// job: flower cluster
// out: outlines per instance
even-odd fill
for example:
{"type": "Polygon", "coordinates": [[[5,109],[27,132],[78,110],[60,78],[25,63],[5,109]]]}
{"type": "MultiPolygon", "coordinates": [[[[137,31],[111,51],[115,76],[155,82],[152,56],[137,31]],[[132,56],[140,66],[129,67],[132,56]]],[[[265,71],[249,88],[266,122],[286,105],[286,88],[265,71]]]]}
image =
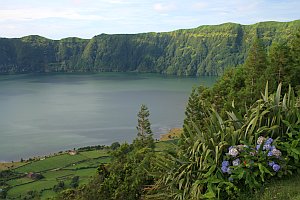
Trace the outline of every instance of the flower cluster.
{"type": "Polygon", "coordinates": [[[222,163],[221,171],[224,173],[232,174],[231,173],[230,165],[232,164],[232,166],[238,166],[242,163],[241,162],[240,158],[237,158],[239,155],[244,149],[249,147],[246,145],[236,145],[238,146],[233,146],[229,147],[228,151],[228,155],[233,158],[236,158],[230,162],[231,161],[225,160],[222,163]]]}
{"type": "Polygon", "coordinates": [[[223,173],[229,173],[230,175],[231,172],[229,166],[229,161],[224,161],[223,160],[221,169],[223,173]]]}
{"type": "Polygon", "coordinates": [[[223,161],[222,163],[221,172],[231,174],[235,168],[236,167],[240,166],[241,167],[249,167],[254,164],[256,159],[258,162],[258,157],[266,155],[266,167],[267,165],[273,169],[273,171],[277,172],[282,168],[279,164],[274,162],[273,160],[277,160],[280,159],[281,155],[281,151],[277,149],[273,143],[274,140],[271,138],[266,138],[262,136],[260,136],[257,141],[256,148],[252,148],[246,145],[241,145],[233,146],[229,147],[228,151],[227,156],[228,159],[223,161]]]}
{"type": "MultiPolygon", "coordinates": [[[[261,136],[260,136],[257,141],[257,145],[256,150],[258,150],[262,147],[260,146],[263,145],[262,148],[263,152],[267,152],[267,156],[269,157],[274,156],[276,158],[280,158],[282,154],[280,150],[276,149],[276,148],[273,144],[272,146],[273,140],[274,139],[270,138],[266,139],[265,137],[261,136]]],[[[280,170],[281,166],[273,161],[269,161],[268,164],[272,169],[276,172],[280,170]]]]}
{"type": "Polygon", "coordinates": [[[272,146],[273,140],[274,139],[270,138],[267,139],[261,136],[260,136],[257,141],[256,151],[257,149],[258,151],[261,147],[262,145],[262,150],[264,151],[268,151],[267,155],[270,157],[271,156],[276,156],[274,157],[278,158],[282,155],[281,154],[280,150],[276,149],[276,148],[273,144],[272,146]]]}
{"type": "Polygon", "coordinates": [[[272,167],[275,172],[279,171],[281,167],[279,167],[281,166],[277,164],[273,161],[271,161],[267,164],[271,167],[272,167]]]}

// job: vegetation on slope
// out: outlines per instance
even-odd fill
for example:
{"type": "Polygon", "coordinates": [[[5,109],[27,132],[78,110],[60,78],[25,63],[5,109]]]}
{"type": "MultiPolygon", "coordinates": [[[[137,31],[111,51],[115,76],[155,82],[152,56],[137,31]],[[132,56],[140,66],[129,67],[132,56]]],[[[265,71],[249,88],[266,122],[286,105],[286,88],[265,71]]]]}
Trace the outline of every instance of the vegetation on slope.
{"type": "MultiPolygon", "coordinates": [[[[247,59],[244,65],[238,68],[228,70],[212,89],[201,87],[193,90],[188,102],[182,137],[177,141],[170,150],[153,154],[150,148],[140,148],[135,145],[138,139],[134,141],[132,145],[124,144],[116,150],[120,154],[115,154],[114,162],[107,168],[99,167],[99,173],[91,183],[85,187],[78,190],[69,190],[62,193],[61,199],[88,199],[92,196],[101,199],[151,199],[155,200],[164,199],[226,199],[241,198],[246,194],[252,194],[253,199],[267,198],[280,197],[280,192],[272,194],[266,188],[262,196],[260,192],[262,187],[280,189],[272,184],[285,183],[279,179],[292,175],[297,175],[300,165],[300,119],[299,98],[292,88],[298,91],[299,81],[296,73],[299,69],[299,48],[300,35],[288,43],[273,44],[267,52],[259,38],[255,39],[253,43],[247,59]]],[[[280,191],[289,193],[291,199],[300,195],[294,190],[286,188],[280,191]]],[[[293,179],[286,184],[289,185],[295,184],[293,179]]]]}
{"type": "Polygon", "coordinates": [[[223,73],[225,68],[229,66],[236,66],[243,63],[248,53],[254,38],[257,37],[261,39],[264,46],[268,48],[273,42],[279,42],[288,41],[292,38],[293,34],[300,26],[300,20],[290,22],[264,22],[251,25],[244,25],[229,23],[213,26],[201,26],[195,29],[179,30],[171,32],[163,33],[124,34],[112,35],[103,34],[96,36],[89,40],[76,38],[68,38],[60,40],[52,40],[37,36],[28,36],[18,39],[14,39],[0,38],[0,73],[19,73],[42,72],[85,72],[116,71],[123,72],[127,71],[148,72],[152,72],[176,75],[219,75],[223,73]]]}

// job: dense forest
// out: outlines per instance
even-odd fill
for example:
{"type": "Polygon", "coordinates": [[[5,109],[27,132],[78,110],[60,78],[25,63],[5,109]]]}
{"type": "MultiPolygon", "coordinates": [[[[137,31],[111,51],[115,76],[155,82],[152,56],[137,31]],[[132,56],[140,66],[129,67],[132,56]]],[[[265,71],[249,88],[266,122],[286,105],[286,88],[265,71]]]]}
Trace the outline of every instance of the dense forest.
{"type": "Polygon", "coordinates": [[[0,73],[76,72],[91,72],[110,71],[127,72],[131,71],[142,72],[151,72],[174,75],[185,76],[198,75],[221,75],[227,67],[243,64],[248,54],[251,45],[256,37],[260,38],[263,46],[267,49],[275,42],[285,42],[290,41],[296,29],[300,28],[300,20],[289,22],[263,22],[251,25],[243,25],[232,23],[228,23],[212,26],[201,26],[197,28],[191,29],[160,33],[124,34],[111,35],[103,34],[95,36],[91,39],[69,38],[58,40],[52,40],[38,36],[29,36],[11,39],[5,38],[0,38],[0,73]]]}

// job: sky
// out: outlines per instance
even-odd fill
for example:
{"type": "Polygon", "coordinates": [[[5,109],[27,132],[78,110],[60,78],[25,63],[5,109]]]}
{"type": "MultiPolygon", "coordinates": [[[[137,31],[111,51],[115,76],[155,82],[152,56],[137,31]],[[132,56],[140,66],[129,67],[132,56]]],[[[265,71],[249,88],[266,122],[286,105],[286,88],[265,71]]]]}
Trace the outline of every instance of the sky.
{"type": "Polygon", "coordinates": [[[39,35],[53,39],[59,39],[69,37],[91,38],[96,35],[103,33],[111,34],[126,33],[162,32],[188,28],[194,28],[203,25],[212,25],[230,22],[245,24],[251,24],[263,21],[291,21],[300,19],[300,0],[0,0],[0,37],[6,37],[11,38],[29,35],[39,35]]]}

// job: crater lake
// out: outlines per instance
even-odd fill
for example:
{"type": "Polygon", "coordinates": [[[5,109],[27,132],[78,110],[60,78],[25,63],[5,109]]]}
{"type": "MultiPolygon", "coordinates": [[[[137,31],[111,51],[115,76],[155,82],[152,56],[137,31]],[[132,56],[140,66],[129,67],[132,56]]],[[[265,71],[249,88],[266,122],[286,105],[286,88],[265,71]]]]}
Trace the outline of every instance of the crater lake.
{"type": "Polygon", "coordinates": [[[193,86],[210,86],[216,81],[216,77],[179,78],[154,74],[122,73],[99,73],[95,74],[40,74],[18,75],[0,75],[0,161],[10,161],[37,156],[74,148],[92,145],[109,145],[114,142],[131,142],[136,136],[137,114],[142,103],[149,107],[151,125],[155,138],[159,138],[160,134],[168,132],[169,128],[181,127],[183,123],[185,106],[193,86]]]}

